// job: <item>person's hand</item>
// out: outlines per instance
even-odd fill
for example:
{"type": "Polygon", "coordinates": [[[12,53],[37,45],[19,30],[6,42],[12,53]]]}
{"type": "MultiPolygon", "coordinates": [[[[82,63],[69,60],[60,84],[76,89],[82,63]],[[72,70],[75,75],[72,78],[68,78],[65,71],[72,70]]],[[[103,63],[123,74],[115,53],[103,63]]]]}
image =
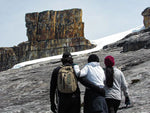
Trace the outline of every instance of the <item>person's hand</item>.
{"type": "Polygon", "coordinates": [[[125,100],[126,108],[129,104],[130,106],[130,100],[128,95],[127,97],[126,95],[125,100]]]}
{"type": "Polygon", "coordinates": [[[55,103],[51,104],[51,111],[55,113],[56,113],[57,108],[56,107],[55,103]]]}

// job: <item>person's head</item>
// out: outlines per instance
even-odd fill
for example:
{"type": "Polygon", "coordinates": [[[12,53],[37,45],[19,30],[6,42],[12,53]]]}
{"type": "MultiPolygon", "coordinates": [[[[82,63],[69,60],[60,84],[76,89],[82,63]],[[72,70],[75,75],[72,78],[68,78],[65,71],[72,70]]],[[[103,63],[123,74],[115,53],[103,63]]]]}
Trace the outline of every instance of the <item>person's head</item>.
{"type": "Polygon", "coordinates": [[[62,59],[61,60],[63,65],[67,63],[72,64],[73,63],[73,59],[71,53],[69,52],[64,52],[62,56],[62,59]]]}
{"type": "Polygon", "coordinates": [[[99,62],[99,59],[97,55],[95,54],[91,54],[88,59],[88,63],[93,62],[99,62]]]}
{"type": "Polygon", "coordinates": [[[110,56],[106,56],[104,60],[105,66],[108,67],[112,67],[116,64],[115,63],[114,57],[110,56]]]}
{"type": "Polygon", "coordinates": [[[106,56],[104,60],[105,65],[106,67],[105,71],[106,79],[106,85],[111,88],[112,86],[113,88],[114,75],[114,71],[113,67],[115,63],[114,58],[115,57],[110,56],[106,56]]]}

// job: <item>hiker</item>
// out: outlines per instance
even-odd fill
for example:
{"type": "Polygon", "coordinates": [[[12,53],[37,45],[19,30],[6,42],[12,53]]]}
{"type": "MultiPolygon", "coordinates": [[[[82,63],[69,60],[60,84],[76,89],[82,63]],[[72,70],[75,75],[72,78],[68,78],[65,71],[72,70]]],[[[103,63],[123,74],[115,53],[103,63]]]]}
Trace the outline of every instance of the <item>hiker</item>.
{"type": "Polygon", "coordinates": [[[78,65],[75,65],[74,67],[76,74],[80,77],[79,80],[84,85],[86,86],[85,94],[84,99],[84,113],[108,113],[107,105],[105,99],[105,94],[104,85],[105,77],[104,72],[100,65],[98,56],[95,54],[91,54],[88,59],[88,63],[80,70],[78,65]],[[97,86],[98,88],[95,87],[97,86]],[[99,88],[100,90],[97,89],[99,88]],[[89,84],[88,82],[89,80],[89,84]]]}
{"type": "Polygon", "coordinates": [[[123,91],[125,98],[125,104],[128,105],[130,104],[130,101],[127,89],[127,85],[124,75],[118,68],[114,67],[115,63],[114,57],[110,56],[107,56],[106,58],[105,56],[104,63],[106,67],[105,70],[106,82],[105,82],[106,98],[105,96],[107,104],[109,113],[117,113],[117,111],[119,107],[121,100],[121,91],[123,91]]]}
{"type": "Polygon", "coordinates": [[[80,91],[77,82],[76,77],[77,76],[72,74],[75,74],[72,65],[73,67],[73,60],[72,56],[69,52],[65,52],[63,55],[61,60],[63,65],[61,66],[59,66],[53,70],[53,71],[50,84],[50,96],[51,110],[55,113],[80,113],[80,91]],[[56,108],[55,95],[57,91],[58,99],[58,104],[56,108]],[[72,87],[71,85],[71,89],[69,89],[70,86],[66,86],[69,84],[67,83],[71,83],[72,87]],[[69,76],[66,74],[69,73],[69,76]]]}

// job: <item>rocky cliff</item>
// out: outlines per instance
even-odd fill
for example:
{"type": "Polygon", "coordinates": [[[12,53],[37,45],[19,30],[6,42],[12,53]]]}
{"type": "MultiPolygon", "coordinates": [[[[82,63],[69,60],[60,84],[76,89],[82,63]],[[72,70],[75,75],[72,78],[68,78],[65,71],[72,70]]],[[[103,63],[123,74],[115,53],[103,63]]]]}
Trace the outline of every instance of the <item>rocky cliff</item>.
{"type": "Polygon", "coordinates": [[[89,49],[94,47],[95,46],[88,41],[90,40],[85,39],[84,34],[84,24],[82,21],[82,10],[80,9],[69,9],[71,10],[55,11],[45,11],[38,13],[39,12],[31,13],[26,13],[25,18],[27,30],[28,41],[20,43],[20,44],[14,47],[10,48],[1,48],[0,50],[0,54],[1,58],[0,60],[1,64],[0,71],[5,70],[12,67],[14,64],[25,61],[41,58],[56,55],[61,54],[65,51],[75,52],[78,51],[89,49]]]}
{"type": "Polygon", "coordinates": [[[113,48],[122,47],[122,51],[120,52],[125,52],[138,50],[143,48],[148,49],[150,48],[150,7],[146,8],[142,13],[143,17],[144,17],[143,21],[144,25],[145,28],[139,31],[131,33],[124,37],[123,39],[116,42],[115,43],[104,46],[103,49],[109,49],[113,48]]]}
{"type": "Polygon", "coordinates": [[[27,34],[29,41],[33,42],[34,41],[39,41],[55,39],[72,38],[80,37],[84,37],[84,24],[82,21],[82,10],[80,9],[70,9],[72,10],[56,11],[46,11],[38,13],[30,13],[26,14],[26,20],[27,34]]]}
{"type": "Polygon", "coordinates": [[[16,54],[14,52],[13,48],[0,48],[0,71],[8,69],[14,65],[18,62],[17,59],[16,54]]]}
{"type": "Polygon", "coordinates": [[[104,46],[103,49],[110,49],[120,47],[122,47],[122,51],[120,52],[125,52],[138,50],[143,48],[148,49],[150,48],[150,28],[145,28],[147,29],[144,29],[140,31],[134,32],[129,34],[122,39],[114,43],[104,46]]]}
{"type": "Polygon", "coordinates": [[[144,16],[143,22],[146,28],[150,27],[150,7],[146,8],[142,13],[143,18],[144,16]]]}

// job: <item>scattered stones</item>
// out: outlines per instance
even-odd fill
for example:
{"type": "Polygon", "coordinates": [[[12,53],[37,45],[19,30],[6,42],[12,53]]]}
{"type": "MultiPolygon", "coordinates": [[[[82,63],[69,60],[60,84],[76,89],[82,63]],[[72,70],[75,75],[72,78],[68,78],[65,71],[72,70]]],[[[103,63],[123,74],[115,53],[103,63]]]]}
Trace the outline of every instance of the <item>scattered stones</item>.
{"type": "Polygon", "coordinates": [[[139,82],[141,80],[139,79],[133,79],[131,82],[131,84],[134,84],[139,82]]]}

